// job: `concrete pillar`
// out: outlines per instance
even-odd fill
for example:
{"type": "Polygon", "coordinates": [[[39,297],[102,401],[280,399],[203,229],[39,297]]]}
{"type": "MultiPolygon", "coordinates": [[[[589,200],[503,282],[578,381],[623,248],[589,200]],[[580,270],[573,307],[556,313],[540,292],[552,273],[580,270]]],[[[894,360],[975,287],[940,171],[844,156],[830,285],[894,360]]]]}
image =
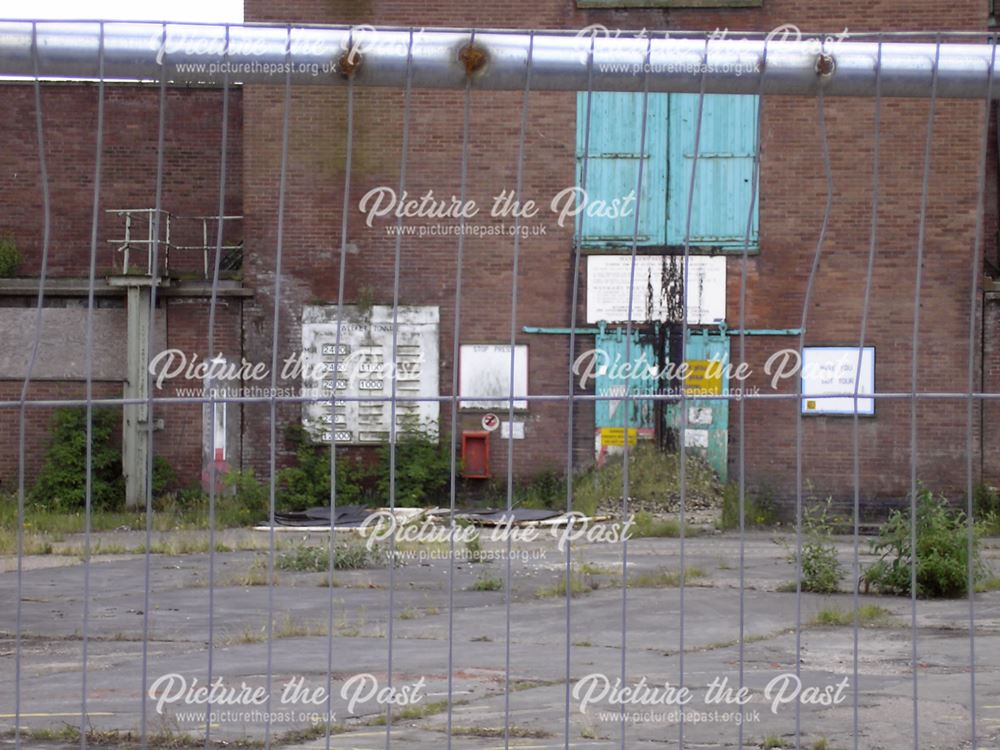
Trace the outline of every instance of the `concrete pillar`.
{"type": "Polygon", "coordinates": [[[124,395],[126,399],[141,399],[144,403],[126,404],[123,411],[123,470],[126,486],[126,506],[133,507],[145,505],[149,460],[149,412],[146,400],[149,394],[149,381],[147,375],[147,365],[149,357],[150,309],[151,286],[142,287],[134,285],[127,288],[127,376],[124,395]]]}
{"type": "Polygon", "coordinates": [[[153,285],[168,286],[168,279],[137,275],[109,277],[109,285],[126,287],[127,347],[126,378],[123,398],[140,401],[133,404],[126,404],[123,409],[123,431],[122,468],[126,486],[126,506],[131,507],[144,507],[146,500],[146,490],[149,479],[149,458],[152,426],[148,404],[149,390],[148,365],[150,354],[151,315],[150,304],[153,285]]]}

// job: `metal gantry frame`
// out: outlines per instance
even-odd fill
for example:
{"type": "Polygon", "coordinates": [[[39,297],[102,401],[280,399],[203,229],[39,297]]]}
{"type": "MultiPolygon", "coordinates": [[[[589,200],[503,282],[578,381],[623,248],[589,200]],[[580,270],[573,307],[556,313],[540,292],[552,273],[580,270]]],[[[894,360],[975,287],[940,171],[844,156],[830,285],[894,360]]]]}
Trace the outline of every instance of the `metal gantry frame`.
{"type": "MultiPolygon", "coordinates": [[[[137,273],[131,258],[133,252],[145,253],[145,274],[152,275],[152,251],[154,243],[153,231],[155,226],[165,230],[163,238],[155,238],[156,244],[163,248],[162,264],[156,273],[170,275],[170,251],[191,251],[200,253],[203,279],[212,280],[211,263],[215,249],[214,235],[219,232],[225,233],[226,223],[242,222],[243,215],[197,216],[182,216],[160,209],[158,222],[153,216],[156,208],[130,208],[126,209],[105,209],[105,213],[116,216],[123,220],[122,236],[105,240],[114,247],[113,267],[120,267],[123,274],[137,273]],[[189,222],[200,225],[201,244],[178,244],[171,239],[172,225],[189,222]],[[143,220],[146,224],[145,232],[141,232],[143,220]]],[[[244,242],[241,238],[238,242],[220,245],[223,256],[221,262],[221,271],[238,271],[242,261],[244,242]]],[[[186,266],[179,270],[190,271],[186,266]]]]}

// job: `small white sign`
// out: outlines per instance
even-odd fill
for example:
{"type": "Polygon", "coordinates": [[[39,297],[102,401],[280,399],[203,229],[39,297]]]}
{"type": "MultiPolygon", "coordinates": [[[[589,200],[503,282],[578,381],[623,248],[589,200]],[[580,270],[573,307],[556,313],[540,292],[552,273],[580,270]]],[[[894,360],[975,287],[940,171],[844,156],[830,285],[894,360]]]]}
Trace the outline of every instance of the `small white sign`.
{"type": "MultiPolygon", "coordinates": [[[[802,414],[853,415],[855,407],[854,391],[856,383],[858,396],[869,396],[874,393],[875,355],[874,347],[866,347],[862,353],[860,375],[858,371],[858,347],[805,347],[803,353],[801,385],[803,397],[801,406],[802,414]],[[822,394],[841,394],[827,397],[822,394]]],[[[858,414],[866,416],[874,415],[874,399],[858,397],[857,402],[858,414]]]]}
{"type": "Polygon", "coordinates": [[[524,439],[524,421],[514,421],[513,423],[505,421],[501,423],[501,437],[504,438],[510,439],[511,435],[511,423],[513,426],[513,439],[518,440],[524,439]]]}
{"type": "Polygon", "coordinates": [[[440,405],[436,398],[439,394],[439,309],[433,306],[409,307],[373,306],[365,310],[353,305],[306,305],[302,312],[300,375],[304,395],[317,400],[307,400],[302,406],[302,424],[314,441],[359,444],[382,441],[390,434],[391,411],[382,404],[391,395],[394,378],[400,395],[426,398],[426,401],[401,401],[397,406],[397,426],[399,434],[419,429],[437,435],[440,405]]]}
{"type": "Polygon", "coordinates": [[[497,430],[500,424],[500,421],[496,414],[488,413],[482,417],[482,426],[484,430],[491,432],[497,430]]]}
{"type": "Polygon", "coordinates": [[[704,425],[710,425],[712,422],[712,409],[709,407],[689,407],[689,424],[704,425]]]}
{"type": "Polygon", "coordinates": [[[692,429],[688,428],[685,432],[685,447],[691,447],[708,448],[708,438],[709,434],[707,430],[697,429],[692,429]]]}

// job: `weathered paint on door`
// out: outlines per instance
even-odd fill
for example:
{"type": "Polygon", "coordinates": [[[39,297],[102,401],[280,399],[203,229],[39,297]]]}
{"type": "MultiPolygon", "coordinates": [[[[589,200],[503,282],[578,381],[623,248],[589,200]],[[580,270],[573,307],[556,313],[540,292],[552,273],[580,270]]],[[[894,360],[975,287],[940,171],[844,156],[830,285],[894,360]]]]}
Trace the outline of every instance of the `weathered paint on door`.
{"type": "MultiPolygon", "coordinates": [[[[678,246],[684,243],[698,115],[698,94],[652,94],[648,95],[645,142],[641,155],[643,94],[595,91],[592,95],[587,183],[587,206],[594,209],[594,215],[577,216],[577,234],[583,247],[625,248],[631,245],[635,220],[634,211],[596,213],[636,193],[639,163],[644,163],[637,240],[639,246],[678,246]]],[[[737,95],[705,95],[704,100],[689,244],[696,247],[742,249],[751,202],[754,158],[757,142],[758,97],[737,95]]],[[[587,93],[580,92],[577,99],[576,166],[577,186],[581,185],[587,130],[587,93]]],[[[758,212],[755,200],[749,245],[756,248],[758,236],[758,212]]]]}
{"type": "MultiPolygon", "coordinates": [[[[688,452],[702,456],[724,482],[727,478],[728,442],[728,409],[729,403],[727,399],[687,400],[684,407],[686,413],[685,442],[688,452]]],[[[728,380],[725,376],[729,361],[729,337],[723,333],[710,333],[707,329],[700,332],[689,332],[685,349],[685,358],[691,371],[685,385],[689,394],[709,395],[715,393],[722,395],[729,394],[728,380]]],[[[680,429],[680,404],[671,404],[666,411],[667,425],[675,429],[680,429]]]]}
{"type": "MultiPolygon", "coordinates": [[[[705,95],[703,107],[690,235],[690,245],[742,249],[751,199],[756,136],[758,100],[756,96],[728,95],[705,95]]],[[[688,201],[698,119],[699,96],[695,94],[671,94],[669,102],[669,166],[667,241],[668,245],[683,245],[685,237],[688,201]]],[[[755,201],[749,246],[756,247],[758,232],[757,206],[755,201]]]]}
{"type": "MultiPolygon", "coordinates": [[[[668,94],[652,94],[648,96],[645,141],[642,150],[642,94],[616,92],[592,92],[589,149],[586,186],[588,206],[597,210],[602,200],[610,207],[613,201],[623,202],[629,195],[640,195],[637,245],[663,245],[665,240],[667,173],[667,124],[668,94]],[[637,191],[639,163],[644,162],[641,194],[637,191]]],[[[577,218],[577,234],[583,247],[626,247],[632,244],[636,204],[634,199],[627,214],[616,217],[580,214],[577,218]]],[[[577,185],[581,187],[587,120],[587,92],[580,92],[577,101],[576,173],[577,185]]]]}
{"type": "Polygon", "coordinates": [[[656,393],[658,368],[654,342],[656,337],[633,330],[629,347],[625,327],[607,329],[602,325],[594,341],[598,359],[595,371],[595,396],[617,396],[608,400],[600,399],[595,402],[595,449],[599,460],[612,448],[616,448],[623,443],[627,423],[630,444],[639,437],[652,437],[655,431],[655,402],[641,398],[656,393]],[[625,407],[626,381],[624,364],[632,362],[627,391],[630,397],[625,407]]]}

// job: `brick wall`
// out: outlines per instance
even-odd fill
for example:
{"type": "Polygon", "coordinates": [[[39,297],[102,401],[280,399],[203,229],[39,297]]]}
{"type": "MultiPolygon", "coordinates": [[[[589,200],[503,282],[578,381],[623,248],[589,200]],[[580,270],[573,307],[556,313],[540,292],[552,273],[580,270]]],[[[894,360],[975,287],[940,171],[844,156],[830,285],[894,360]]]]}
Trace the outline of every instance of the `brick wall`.
{"type": "MultiPolygon", "coordinates": [[[[208,351],[208,329],[210,300],[203,298],[169,298],[164,302],[167,321],[168,346],[186,353],[188,357],[195,353],[201,361],[208,355],[223,354],[227,359],[238,363],[242,354],[242,300],[238,298],[220,298],[216,303],[213,349],[208,351]]],[[[203,454],[204,444],[202,429],[203,412],[207,415],[207,408],[197,403],[188,404],[175,403],[158,406],[157,416],[164,418],[164,430],[157,435],[157,453],[168,459],[185,486],[196,485],[206,479],[203,468],[209,457],[203,454]]],[[[242,428],[241,408],[239,404],[229,404],[227,408],[227,466],[239,469],[241,462],[238,438],[242,428]]],[[[154,391],[154,395],[177,396],[191,395],[190,389],[201,389],[201,381],[177,378],[169,381],[161,391],[154,391]]]]}
{"type": "Polygon", "coordinates": [[[350,0],[246,0],[243,13],[247,22],[282,22],[391,25],[422,27],[575,29],[599,22],[612,29],[689,30],[767,30],[792,22],[804,30],[841,31],[845,26],[854,32],[889,30],[982,30],[987,26],[987,4],[968,0],[944,7],[928,0],[904,4],[895,0],[877,0],[873,2],[846,2],[825,6],[793,0],[764,0],[762,8],[718,9],[579,9],[573,0],[548,0],[543,3],[518,0],[496,5],[463,3],[452,0],[435,0],[417,5],[403,0],[371,0],[361,3],[350,0]]]}
{"type": "MultiPolygon", "coordinates": [[[[301,346],[299,321],[303,304],[319,301],[336,303],[345,128],[343,94],[335,91],[298,91],[294,93],[283,255],[279,344],[282,358],[301,346]]],[[[247,309],[247,357],[270,360],[273,308],[276,212],[282,94],[279,88],[247,87],[244,102],[254,116],[246,121],[246,188],[247,236],[252,243],[246,278],[256,289],[256,306],[247,309]]],[[[513,241],[488,237],[466,237],[463,269],[462,342],[499,343],[509,340],[513,241]]],[[[457,93],[415,93],[407,191],[418,196],[430,190],[441,197],[459,193],[461,118],[453,117],[462,99],[457,93]]],[[[454,236],[429,239],[406,238],[402,241],[400,298],[405,304],[440,306],[441,394],[450,395],[457,241],[454,236]]],[[[469,163],[470,198],[487,207],[494,193],[515,183],[516,128],[506,115],[520,104],[519,94],[474,94],[469,163]]],[[[567,251],[567,232],[549,227],[546,237],[530,237],[523,242],[519,275],[518,325],[567,326],[571,256],[567,251]]],[[[355,157],[350,198],[354,205],[373,187],[398,184],[401,95],[394,92],[358,91],[355,106],[355,157]]],[[[538,193],[552,196],[573,180],[573,143],[565,139],[564,126],[575,116],[573,95],[533,95],[533,137],[526,149],[525,183],[538,193]]],[[[366,228],[363,215],[351,212],[346,301],[355,301],[361,289],[373,289],[375,304],[391,304],[394,240],[385,234],[385,220],[366,228]]],[[[534,404],[527,429],[532,440],[517,444],[516,464],[531,472],[557,465],[558,455],[537,451],[535,440],[556,446],[565,442],[565,404],[534,404]]],[[[532,339],[529,379],[533,393],[566,392],[567,340],[551,336],[532,339]]],[[[249,438],[247,452],[266,463],[267,442],[249,438]]],[[[504,466],[505,457],[496,439],[493,454],[496,468],[504,466]]],[[[266,431],[266,416],[247,420],[266,431]]],[[[443,431],[450,430],[446,405],[442,406],[443,431]]],[[[296,407],[284,410],[290,420],[299,413],[296,407]]],[[[489,216],[475,218],[476,223],[489,223],[489,216]]]]}
{"type": "MultiPolygon", "coordinates": [[[[918,389],[931,392],[963,390],[965,382],[972,251],[974,240],[979,131],[984,121],[980,103],[941,102],[936,121],[928,203],[919,337],[918,389]]],[[[800,323],[806,283],[814,254],[826,196],[815,101],[780,100],[766,104],[761,187],[761,255],[753,261],[748,293],[749,316],[755,325],[796,326],[800,323]]],[[[878,237],[866,343],[876,347],[876,385],[880,391],[903,393],[910,391],[918,221],[928,103],[900,101],[886,103],[883,118],[878,237]]],[[[837,101],[828,108],[834,201],[808,316],[807,345],[849,344],[858,341],[870,231],[872,148],[872,102],[837,101]]],[[[867,499],[898,500],[908,486],[910,453],[909,407],[906,402],[880,401],[875,419],[862,420],[863,482],[867,499]]],[[[953,402],[924,402],[918,408],[918,476],[952,494],[963,486],[964,404],[953,402]]],[[[851,492],[851,418],[810,416],[803,424],[804,474],[821,493],[842,496],[851,492]]],[[[787,491],[791,472],[781,466],[794,466],[794,403],[786,406],[755,404],[749,406],[747,445],[748,472],[787,491]],[[783,408],[785,417],[768,415],[783,408]]]]}
{"type": "MultiPolygon", "coordinates": [[[[87,277],[89,265],[97,116],[97,87],[93,84],[44,84],[41,89],[45,150],[49,179],[51,207],[50,275],[87,277]]],[[[107,85],[105,92],[105,117],[97,274],[109,272],[114,262],[114,246],[105,240],[123,237],[122,220],[103,213],[105,209],[152,208],[155,203],[159,90],[157,86],[107,85]]],[[[222,97],[219,89],[169,89],[165,107],[165,148],[162,209],[189,217],[216,213],[219,193],[222,97]]],[[[7,116],[0,138],[0,234],[13,236],[24,260],[18,275],[37,275],[40,265],[43,228],[34,88],[30,85],[6,83],[0,88],[7,116]]],[[[241,212],[242,162],[240,155],[242,132],[241,92],[231,91],[226,196],[226,213],[241,212]]],[[[172,239],[180,245],[201,241],[200,229],[182,223],[172,239]]],[[[188,264],[176,259],[189,270],[201,268],[201,256],[188,264]]]]}
{"type": "MultiPolygon", "coordinates": [[[[26,488],[30,489],[31,485],[44,463],[47,449],[50,443],[54,408],[39,406],[28,406],[25,411],[24,423],[25,437],[25,474],[26,488]]],[[[20,407],[13,406],[0,408],[0,430],[5,437],[0,446],[0,491],[9,493],[17,491],[19,480],[19,437],[22,417],[20,407]]],[[[86,398],[85,384],[78,382],[54,382],[36,381],[31,384],[27,396],[30,401],[81,399],[86,398]]],[[[93,393],[95,398],[121,398],[121,383],[105,382],[94,382],[93,393]]],[[[0,381],[0,401],[18,401],[21,397],[22,383],[13,381],[0,381]]]]}
{"type": "MultiPolygon", "coordinates": [[[[203,478],[202,404],[166,403],[154,406],[154,418],[164,420],[164,429],[154,434],[154,452],[168,461],[176,472],[181,486],[197,486],[203,478]]],[[[167,336],[166,348],[178,349],[190,357],[194,354],[203,360],[208,352],[209,300],[202,298],[164,298],[158,305],[157,316],[165,316],[167,336]]],[[[29,406],[27,410],[25,478],[29,488],[43,463],[51,438],[53,407],[29,406]]],[[[0,443],[0,492],[16,488],[19,469],[18,461],[20,410],[16,405],[0,407],[0,433],[9,437],[0,443]]],[[[238,362],[241,355],[241,299],[223,298],[217,302],[213,351],[238,362]]],[[[27,396],[29,401],[50,400],[77,400],[85,398],[85,383],[80,380],[52,380],[42,366],[33,373],[27,396]]],[[[239,468],[241,459],[238,439],[241,428],[240,405],[231,405],[227,417],[229,421],[228,465],[239,468]]],[[[124,372],[117,380],[95,380],[93,392],[95,398],[122,398],[124,391],[124,372]]],[[[154,390],[153,397],[190,396],[181,389],[200,388],[200,381],[177,378],[167,382],[162,390],[154,390]]],[[[0,401],[19,401],[23,380],[0,379],[0,401]]],[[[123,347],[126,335],[123,316],[119,332],[110,333],[123,347]]],[[[105,344],[114,345],[105,340],[94,347],[99,353],[105,344]]]]}
{"type": "MultiPolygon", "coordinates": [[[[788,22],[806,29],[980,29],[986,24],[984,3],[964,0],[943,10],[935,3],[871,3],[824,8],[786,0],[767,1],[764,9],[583,11],[567,0],[497,6],[438,3],[250,1],[246,20],[502,27],[575,28],[599,22],[610,28],[766,30],[788,22]]],[[[797,327],[827,196],[816,101],[770,96],[764,101],[760,205],[761,251],[748,262],[746,324],[751,327],[797,327]]],[[[919,389],[938,391],[964,388],[977,175],[984,114],[980,102],[938,102],[929,197],[919,345],[919,389]]],[[[277,345],[279,360],[299,349],[302,305],[336,301],[346,132],[345,90],[304,87],[293,92],[277,345]]],[[[906,393],[910,387],[917,225],[928,101],[895,100],[883,102],[879,232],[866,343],[876,347],[878,390],[906,393]]],[[[246,284],[256,289],[253,303],[223,303],[216,333],[219,347],[253,361],[271,361],[283,89],[258,84],[233,95],[226,211],[246,214],[246,284]]],[[[860,328],[871,206],[873,103],[867,100],[829,100],[824,111],[829,132],[834,203],[807,319],[806,345],[853,344],[860,328]]],[[[391,303],[394,244],[383,220],[368,228],[356,204],[374,186],[398,187],[402,123],[401,91],[355,91],[354,163],[351,184],[345,302],[391,303]]],[[[51,273],[82,276],[89,252],[96,90],[92,85],[45,85],[42,90],[53,210],[51,273]]],[[[571,227],[559,228],[545,211],[530,224],[544,224],[547,233],[522,241],[516,319],[518,342],[530,345],[530,393],[565,394],[568,339],[519,333],[522,325],[567,326],[572,288],[571,227]]],[[[217,90],[179,89],[168,92],[164,209],[183,214],[214,212],[218,191],[221,98],[217,90]]],[[[151,206],[155,180],[157,88],[109,85],[102,207],[151,206]]],[[[0,154],[1,231],[13,233],[26,258],[22,273],[36,273],[41,229],[32,86],[8,84],[3,88],[11,115],[0,154]]],[[[411,196],[459,194],[462,93],[414,91],[407,187],[411,196]]],[[[511,328],[512,238],[465,237],[460,340],[465,343],[507,342],[511,328]]],[[[515,187],[521,93],[472,93],[467,198],[486,208],[497,191],[515,187]]],[[[574,181],[575,97],[567,93],[531,94],[523,195],[543,203],[574,181]]],[[[440,307],[441,394],[450,395],[457,241],[454,235],[402,239],[400,301],[440,307]]],[[[909,485],[910,405],[887,399],[860,426],[862,485],[866,503],[898,503],[909,485]]],[[[751,484],[770,486],[784,500],[794,489],[797,407],[794,400],[747,402],[746,469],[751,484]]],[[[918,407],[918,475],[953,494],[964,485],[965,406],[963,402],[926,401],[918,407]]],[[[819,494],[849,497],[852,486],[852,427],[850,418],[811,417],[802,421],[803,474],[819,494]]],[[[526,417],[526,440],[515,442],[515,468],[526,474],[564,465],[567,404],[535,402],[526,417]]],[[[171,407],[160,443],[186,478],[201,472],[200,446],[183,427],[199,417],[200,406],[171,407]]],[[[167,300],[169,345],[202,351],[208,311],[203,302],[167,300]]],[[[245,406],[244,462],[266,472],[269,454],[268,406],[245,406]]],[[[747,341],[747,360],[756,373],[747,384],[772,392],[762,365],[776,350],[799,345],[795,337],[755,337],[747,341]]],[[[578,405],[574,451],[581,464],[592,456],[593,404],[578,405]]],[[[990,161],[986,253],[996,255],[995,171],[990,161]]],[[[730,261],[728,322],[736,325],[740,262],[730,261]]],[[[504,474],[506,442],[493,435],[493,473],[504,474]]],[[[987,442],[983,462],[987,480],[996,481],[997,447],[987,442]]],[[[280,427],[299,419],[298,406],[279,406],[280,427]]],[[[987,314],[986,388],[991,388],[989,336],[998,324],[987,314]]],[[[478,427],[479,413],[462,414],[459,429],[478,427]]],[[[102,241],[99,269],[110,268],[111,252],[102,241]]],[[[734,406],[730,456],[737,452],[734,406]]],[[[470,223],[496,224],[484,211],[470,223]]],[[[448,404],[442,404],[443,430],[449,432],[448,404]]],[[[589,337],[579,338],[580,352],[593,344],[589,337]]],[[[974,435],[989,434],[977,418],[974,435]]],[[[105,219],[99,237],[111,236],[105,219]]],[[[792,393],[791,379],[777,390],[792,393]]]]}
{"type": "MultiPolygon", "coordinates": [[[[245,13],[248,21],[362,23],[382,25],[573,28],[599,23],[611,28],[767,30],[789,22],[808,30],[984,29],[987,4],[973,0],[950,4],[881,2],[824,6],[789,0],[766,0],[764,9],[584,11],[568,0],[483,6],[444,1],[419,4],[378,0],[367,3],[249,0],[245,13]]],[[[798,327],[827,195],[816,101],[770,96],[764,102],[760,208],[761,252],[749,261],[747,326],[773,328],[798,327]]],[[[979,102],[938,102],[931,174],[919,342],[919,389],[959,390],[964,381],[979,144],[985,114],[979,102]]],[[[284,353],[298,347],[297,315],[307,301],[335,301],[344,162],[345,90],[294,91],[278,344],[284,353]]],[[[879,390],[909,391],[918,216],[928,101],[894,100],[883,102],[879,227],[867,342],[876,347],[879,390]]],[[[858,341],[871,210],[873,103],[867,99],[826,101],[835,199],[808,315],[806,345],[850,344],[858,341]]],[[[393,240],[365,226],[356,202],[374,185],[398,186],[402,95],[394,90],[355,93],[355,125],[346,303],[370,286],[378,303],[391,302],[393,240]]],[[[256,307],[248,313],[247,352],[270,353],[282,91],[280,87],[254,86],[245,89],[245,197],[253,259],[247,274],[258,291],[256,307]]],[[[463,97],[457,92],[415,92],[407,186],[412,196],[432,188],[437,196],[458,195],[463,97]]],[[[498,189],[514,187],[521,94],[472,93],[469,196],[483,206],[498,189]]],[[[466,343],[509,339],[512,241],[466,239],[461,340],[466,343]]],[[[516,326],[569,324],[571,233],[548,220],[548,235],[523,242],[516,326]]],[[[525,168],[525,197],[544,198],[573,183],[575,101],[570,93],[532,94],[525,168]]],[[[899,503],[909,485],[909,405],[904,401],[881,401],[875,418],[860,420],[862,486],[866,502],[899,503]]],[[[402,303],[441,305],[442,394],[449,394],[457,241],[453,237],[402,242],[402,303]]],[[[787,400],[747,403],[746,467],[751,484],[768,485],[784,500],[794,491],[797,403],[787,400]]],[[[951,493],[964,484],[965,407],[962,403],[934,401],[919,405],[918,475],[951,493]]],[[[852,489],[851,418],[811,417],[802,424],[804,474],[818,493],[848,498],[852,489]]],[[[526,473],[563,464],[566,404],[533,404],[524,443],[516,443],[515,466],[526,473]]],[[[517,335],[530,346],[530,392],[565,393],[566,339],[556,336],[517,335]]],[[[762,337],[748,341],[748,361],[756,372],[750,383],[772,392],[761,366],[773,351],[799,345],[796,338],[762,337]]],[[[581,461],[592,455],[592,406],[581,407],[574,444],[581,461]]],[[[730,260],[729,323],[736,325],[740,263],[730,260]]],[[[251,429],[247,450],[257,463],[266,459],[268,443],[251,429]]],[[[494,471],[505,467],[504,442],[494,439],[494,471]]],[[[297,409],[282,410],[285,420],[297,419],[297,409]]],[[[737,455],[735,428],[729,454],[737,455]]],[[[791,379],[778,390],[794,392],[791,379]]],[[[462,428],[479,421],[469,415],[462,428]]]]}
{"type": "MultiPolygon", "coordinates": [[[[45,149],[51,201],[51,235],[48,272],[51,277],[87,277],[89,267],[98,95],[96,84],[42,84],[41,91],[45,149]]],[[[114,84],[106,86],[97,277],[110,273],[115,262],[113,246],[105,240],[122,236],[121,220],[103,213],[104,209],[153,207],[155,198],[159,100],[158,87],[114,84]]],[[[222,97],[220,89],[168,89],[165,106],[165,142],[162,208],[172,213],[191,216],[216,213],[219,197],[222,97]]],[[[37,276],[40,266],[43,221],[33,85],[4,83],[1,89],[8,117],[0,137],[0,233],[13,236],[24,260],[17,275],[37,276]]],[[[165,429],[154,437],[155,450],[174,466],[183,485],[198,484],[202,473],[201,405],[163,406],[156,415],[165,419],[165,429]]],[[[209,305],[206,299],[170,298],[162,299],[157,314],[166,316],[167,345],[201,357],[206,355],[209,305]]],[[[231,91],[225,206],[226,214],[242,212],[242,91],[231,91]]],[[[238,359],[241,355],[240,300],[221,299],[217,307],[215,349],[238,359]]],[[[51,410],[31,408],[27,434],[27,477],[29,485],[41,465],[50,436],[51,410]]],[[[79,381],[57,381],[43,367],[36,370],[29,398],[83,398],[84,384],[79,381]]],[[[6,489],[17,476],[17,440],[8,440],[0,449],[0,481],[6,489]]],[[[177,244],[201,243],[201,226],[175,223],[172,239],[177,244]]],[[[175,253],[170,262],[173,271],[201,271],[203,262],[200,252],[183,257],[175,253]]],[[[122,397],[122,381],[96,383],[95,394],[102,397],[122,397]]],[[[0,419],[5,434],[16,435],[18,410],[2,409],[0,419]]],[[[1,398],[19,397],[20,382],[0,381],[1,398]]],[[[34,298],[5,298],[3,305],[34,305],[34,298]]],[[[165,389],[168,394],[197,383],[179,382],[165,389]]],[[[124,348],[124,322],[116,340],[124,348]]],[[[238,442],[233,442],[235,462],[239,461],[238,442]]]]}

